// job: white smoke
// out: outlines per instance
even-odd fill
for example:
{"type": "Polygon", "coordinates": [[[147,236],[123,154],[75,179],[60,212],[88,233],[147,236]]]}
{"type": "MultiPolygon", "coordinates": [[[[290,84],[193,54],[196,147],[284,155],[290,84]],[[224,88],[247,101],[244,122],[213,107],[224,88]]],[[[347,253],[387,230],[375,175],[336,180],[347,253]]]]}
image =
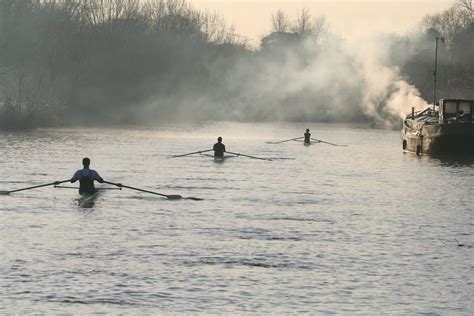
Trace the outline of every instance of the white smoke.
{"type": "MultiPolygon", "coordinates": [[[[394,128],[400,125],[401,119],[411,112],[412,106],[419,110],[429,105],[421,96],[418,90],[404,79],[398,68],[387,65],[390,53],[390,44],[387,40],[351,38],[351,41],[329,32],[316,40],[309,38],[304,41],[282,41],[275,47],[259,48],[254,52],[220,57],[209,61],[205,66],[207,77],[179,87],[171,86],[163,90],[177,92],[164,95],[152,96],[142,112],[141,120],[166,119],[199,121],[212,120],[261,121],[362,122],[372,122],[379,126],[394,128]],[[201,88],[199,82],[205,83],[201,88]]],[[[413,52],[400,51],[398,58],[402,60],[413,52]]]]}
{"type": "Polygon", "coordinates": [[[386,55],[385,47],[375,45],[378,41],[374,41],[360,50],[364,66],[365,86],[363,93],[362,106],[366,115],[373,118],[377,124],[383,125],[386,127],[393,127],[397,125],[396,119],[403,118],[410,112],[413,106],[417,111],[425,108],[429,105],[421,96],[417,88],[404,80],[397,67],[390,67],[383,64],[382,60],[386,60],[386,55]]]}

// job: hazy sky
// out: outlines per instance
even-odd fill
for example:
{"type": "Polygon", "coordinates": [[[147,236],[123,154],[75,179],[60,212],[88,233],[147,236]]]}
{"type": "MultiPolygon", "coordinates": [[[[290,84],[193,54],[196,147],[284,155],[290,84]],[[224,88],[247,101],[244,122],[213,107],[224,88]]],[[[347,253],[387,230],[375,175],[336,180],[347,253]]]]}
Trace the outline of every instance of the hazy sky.
{"type": "Polygon", "coordinates": [[[227,22],[234,25],[238,33],[249,38],[255,46],[261,36],[270,30],[271,22],[271,15],[279,9],[283,10],[292,19],[302,8],[307,7],[314,16],[324,15],[327,19],[333,32],[340,34],[345,38],[362,39],[383,32],[406,33],[415,27],[425,15],[439,12],[451,6],[456,1],[452,0],[395,0],[308,0],[302,1],[296,0],[189,0],[195,8],[218,12],[225,17],[227,22]]]}

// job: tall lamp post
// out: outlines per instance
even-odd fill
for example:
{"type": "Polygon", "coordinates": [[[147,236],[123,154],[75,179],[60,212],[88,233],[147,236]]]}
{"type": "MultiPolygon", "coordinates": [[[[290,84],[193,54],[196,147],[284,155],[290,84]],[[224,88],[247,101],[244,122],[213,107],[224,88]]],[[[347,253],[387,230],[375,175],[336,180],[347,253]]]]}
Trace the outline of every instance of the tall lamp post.
{"type": "Polygon", "coordinates": [[[438,44],[438,40],[440,40],[444,43],[443,44],[445,43],[445,38],[443,37],[435,37],[435,42],[436,46],[435,51],[435,59],[434,76],[434,86],[433,105],[433,111],[435,110],[436,98],[437,77],[437,56],[438,44]]]}

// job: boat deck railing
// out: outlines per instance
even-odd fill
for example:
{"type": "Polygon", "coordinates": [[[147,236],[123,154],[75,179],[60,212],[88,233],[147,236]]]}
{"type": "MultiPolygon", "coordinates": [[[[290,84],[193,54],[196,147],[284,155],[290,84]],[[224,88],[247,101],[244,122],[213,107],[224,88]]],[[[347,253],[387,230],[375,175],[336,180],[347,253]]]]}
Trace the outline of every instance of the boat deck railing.
{"type": "Polygon", "coordinates": [[[435,111],[431,109],[433,108],[427,108],[421,111],[414,111],[408,115],[406,117],[405,122],[407,122],[410,120],[421,122],[425,124],[434,124],[439,123],[439,115],[438,111],[435,111]]]}

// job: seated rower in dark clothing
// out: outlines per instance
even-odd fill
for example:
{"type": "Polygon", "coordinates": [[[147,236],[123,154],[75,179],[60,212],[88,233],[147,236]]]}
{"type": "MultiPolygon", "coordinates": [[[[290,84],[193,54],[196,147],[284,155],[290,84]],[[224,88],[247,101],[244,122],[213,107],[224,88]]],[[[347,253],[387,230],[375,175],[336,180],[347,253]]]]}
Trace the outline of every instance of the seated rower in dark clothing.
{"type": "Polygon", "coordinates": [[[214,152],[214,157],[223,157],[224,155],[225,150],[226,152],[225,146],[222,142],[222,137],[218,137],[218,142],[214,144],[213,148],[214,152]]]}
{"type": "Polygon", "coordinates": [[[311,130],[307,129],[306,128],[306,132],[304,134],[304,141],[306,144],[310,144],[310,140],[311,134],[308,132],[311,130]]]}
{"type": "Polygon", "coordinates": [[[90,159],[85,157],[82,161],[84,168],[76,171],[74,175],[69,182],[73,183],[79,180],[80,184],[79,193],[82,194],[93,194],[97,191],[94,185],[94,180],[103,183],[104,181],[96,171],[89,169],[90,163],[90,159]]]}

